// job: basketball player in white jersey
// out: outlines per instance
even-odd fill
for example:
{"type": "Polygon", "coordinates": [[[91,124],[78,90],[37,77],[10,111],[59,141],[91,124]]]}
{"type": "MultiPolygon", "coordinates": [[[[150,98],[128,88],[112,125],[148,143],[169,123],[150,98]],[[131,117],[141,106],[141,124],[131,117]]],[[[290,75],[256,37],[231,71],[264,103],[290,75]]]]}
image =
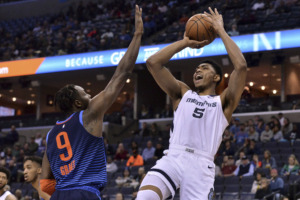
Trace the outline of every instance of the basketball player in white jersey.
{"type": "Polygon", "coordinates": [[[166,47],[150,57],[146,63],[150,72],[158,84],[172,99],[174,113],[173,126],[170,132],[170,142],[168,154],[159,160],[153,168],[149,170],[141,185],[137,196],[137,200],[154,200],[171,199],[174,197],[176,189],[180,188],[180,199],[185,200],[205,200],[212,199],[213,193],[215,170],[214,157],[222,140],[222,135],[230,120],[233,112],[237,106],[244,88],[246,77],[247,68],[245,59],[237,45],[233,41],[224,30],[223,19],[216,9],[214,11],[209,7],[210,13],[204,13],[211,18],[213,27],[222,40],[234,67],[234,70],[231,75],[228,86],[220,95],[216,95],[215,89],[217,85],[221,80],[222,74],[221,68],[211,62],[205,62],[196,67],[193,79],[196,91],[192,91],[185,83],[175,79],[168,69],[163,66],[171,59],[173,55],[187,47],[196,48],[200,48],[207,44],[207,40],[201,42],[189,40],[185,35],[183,40],[178,41],[166,47]]]}
{"type": "Polygon", "coordinates": [[[7,184],[9,179],[10,179],[10,171],[7,169],[3,167],[0,167],[0,200],[17,200],[15,196],[9,191],[5,191],[4,189],[7,184]]]}

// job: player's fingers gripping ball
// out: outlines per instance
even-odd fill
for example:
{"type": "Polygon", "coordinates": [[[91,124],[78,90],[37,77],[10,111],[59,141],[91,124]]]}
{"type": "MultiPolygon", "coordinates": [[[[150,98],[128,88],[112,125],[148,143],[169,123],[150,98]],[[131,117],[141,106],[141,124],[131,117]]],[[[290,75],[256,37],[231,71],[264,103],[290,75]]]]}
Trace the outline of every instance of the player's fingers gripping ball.
{"type": "Polygon", "coordinates": [[[185,29],[187,38],[188,37],[192,40],[202,41],[206,40],[209,42],[206,44],[213,42],[216,37],[216,33],[212,25],[212,21],[211,18],[204,14],[197,14],[193,16],[187,21],[185,29]]]}

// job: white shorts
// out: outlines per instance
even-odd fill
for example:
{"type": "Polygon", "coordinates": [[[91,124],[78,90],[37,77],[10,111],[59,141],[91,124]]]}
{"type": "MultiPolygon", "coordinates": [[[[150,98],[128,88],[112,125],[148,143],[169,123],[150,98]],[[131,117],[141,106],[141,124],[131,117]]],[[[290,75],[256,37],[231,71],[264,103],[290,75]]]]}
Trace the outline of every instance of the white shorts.
{"type": "MultiPolygon", "coordinates": [[[[167,155],[163,156],[160,160],[158,160],[155,166],[150,169],[148,173],[160,177],[169,189],[173,198],[176,191],[180,187],[180,199],[189,200],[208,200],[212,199],[213,195],[214,182],[215,172],[215,165],[213,160],[213,156],[209,155],[204,152],[186,147],[177,145],[170,145],[170,147],[167,155]]],[[[143,185],[155,185],[155,183],[144,183],[143,185]]]]}

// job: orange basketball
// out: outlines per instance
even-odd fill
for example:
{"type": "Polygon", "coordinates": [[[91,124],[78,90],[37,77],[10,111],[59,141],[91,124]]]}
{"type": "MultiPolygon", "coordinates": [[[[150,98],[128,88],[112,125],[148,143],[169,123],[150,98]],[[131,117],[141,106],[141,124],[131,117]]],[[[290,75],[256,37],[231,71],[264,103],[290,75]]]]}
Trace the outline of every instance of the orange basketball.
{"type": "Polygon", "coordinates": [[[216,33],[212,25],[211,18],[204,14],[197,14],[193,16],[187,21],[185,29],[186,33],[186,37],[187,35],[191,40],[195,40],[199,41],[208,40],[208,44],[209,43],[213,42],[216,37],[216,33]]]}

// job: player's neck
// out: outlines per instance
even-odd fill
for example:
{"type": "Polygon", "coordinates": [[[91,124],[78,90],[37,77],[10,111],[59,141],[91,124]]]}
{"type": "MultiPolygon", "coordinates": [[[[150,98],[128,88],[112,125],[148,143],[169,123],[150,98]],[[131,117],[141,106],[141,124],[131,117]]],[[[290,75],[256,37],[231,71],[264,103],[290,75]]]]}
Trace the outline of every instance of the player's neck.
{"type": "Polygon", "coordinates": [[[216,95],[215,88],[216,87],[212,87],[210,88],[200,89],[202,88],[197,89],[197,91],[198,95],[202,95],[200,96],[207,95],[216,95]]]}
{"type": "Polygon", "coordinates": [[[31,182],[31,185],[36,189],[40,188],[39,187],[39,183],[40,177],[38,176],[35,181],[31,182]]]}
{"type": "Polygon", "coordinates": [[[1,189],[0,192],[0,196],[1,196],[5,193],[4,189],[1,189]]]}

